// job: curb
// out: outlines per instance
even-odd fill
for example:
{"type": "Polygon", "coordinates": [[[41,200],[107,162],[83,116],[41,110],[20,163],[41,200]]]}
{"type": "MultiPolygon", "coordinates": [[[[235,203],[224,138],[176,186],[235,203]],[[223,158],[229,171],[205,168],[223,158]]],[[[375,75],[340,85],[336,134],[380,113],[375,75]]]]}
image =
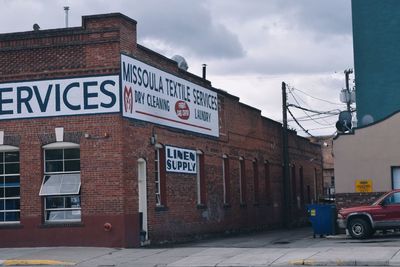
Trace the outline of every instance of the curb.
{"type": "Polygon", "coordinates": [[[293,260],[288,262],[288,265],[301,266],[388,266],[393,265],[387,260],[366,261],[354,260],[327,260],[323,261],[319,260],[314,260],[301,259],[297,260],[293,260]]]}
{"type": "Polygon", "coordinates": [[[16,259],[12,259],[10,260],[0,260],[0,266],[35,266],[56,265],[71,266],[77,264],[73,262],[68,262],[53,260],[26,260],[16,259]]]}

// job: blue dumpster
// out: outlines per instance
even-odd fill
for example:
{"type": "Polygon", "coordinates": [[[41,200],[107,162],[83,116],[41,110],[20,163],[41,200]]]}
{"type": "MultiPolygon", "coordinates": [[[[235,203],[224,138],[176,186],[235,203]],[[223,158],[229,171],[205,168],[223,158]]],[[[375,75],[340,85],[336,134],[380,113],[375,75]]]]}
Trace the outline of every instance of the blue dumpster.
{"type": "Polygon", "coordinates": [[[311,204],[306,206],[309,219],[312,225],[313,231],[314,232],[313,237],[315,238],[316,235],[320,235],[321,238],[324,235],[332,235],[336,234],[336,218],[337,214],[336,210],[336,206],[331,204],[311,204]]]}

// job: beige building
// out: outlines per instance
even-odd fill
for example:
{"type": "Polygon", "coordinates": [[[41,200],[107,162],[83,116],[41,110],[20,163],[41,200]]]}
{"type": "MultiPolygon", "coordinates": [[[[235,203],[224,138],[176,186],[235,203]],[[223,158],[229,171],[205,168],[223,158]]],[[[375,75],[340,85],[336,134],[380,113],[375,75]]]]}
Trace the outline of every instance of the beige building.
{"type": "Polygon", "coordinates": [[[335,183],[336,191],[336,198],[338,206],[353,206],[362,203],[370,202],[383,192],[396,188],[400,188],[400,155],[399,151],[400,137],[398,132],[400,123],[400,113],[397,113],[384,120],[371,124],[366,127],[354,129],[354,133],[338,135],[334,142],[335,183]]]}

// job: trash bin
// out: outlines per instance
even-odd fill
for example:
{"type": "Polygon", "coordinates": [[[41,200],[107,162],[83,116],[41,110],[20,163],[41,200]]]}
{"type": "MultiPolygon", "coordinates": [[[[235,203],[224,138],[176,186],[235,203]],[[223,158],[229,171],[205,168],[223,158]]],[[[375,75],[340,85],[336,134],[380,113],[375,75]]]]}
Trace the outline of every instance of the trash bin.
{"type": "Polygon", "coordinates": [[[327,235],[332,235],[336,234],[336,216],[337,218],[336,206],[331,204],[311,204],[307,206],[307,213],[313,229],[313,237],[315,238],[316,235],[320,235],[320,237],[327,235]]]}

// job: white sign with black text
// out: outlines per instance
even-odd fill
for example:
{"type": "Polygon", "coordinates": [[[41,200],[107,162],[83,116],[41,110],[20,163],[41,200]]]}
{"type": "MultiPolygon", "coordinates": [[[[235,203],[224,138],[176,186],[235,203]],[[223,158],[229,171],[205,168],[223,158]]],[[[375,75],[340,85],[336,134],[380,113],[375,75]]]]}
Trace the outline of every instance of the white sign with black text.
{"type": "Polygon", "coordinates": [[[219,136],[218,101],[218,97],[217,93],[198,85],[163,71],[130,57],[121,54],[121,74],[123,109],[123,116],[126,117],[150,122],[185,130],[217,137],[219,136]]]}
{"type": "Polygon", "coordinates": [[[196,151],[194,150],[187,149],[170,146],[165,146],[166,158],[166,171],[169,172],[183,173],[196,174],[197,172],[197,158],[196,151]]]}
{"type": "Polygon", "coordinates": [[[43,80],[23,82],[0,83],[0,120],[5,119],[16,119],[21,118],[44,117],[105,113],[120,112],[120,102],[119,91],[120,93],[119,78],[117,75],[107,76],[81,77],[64,79],[43,80]]]}

